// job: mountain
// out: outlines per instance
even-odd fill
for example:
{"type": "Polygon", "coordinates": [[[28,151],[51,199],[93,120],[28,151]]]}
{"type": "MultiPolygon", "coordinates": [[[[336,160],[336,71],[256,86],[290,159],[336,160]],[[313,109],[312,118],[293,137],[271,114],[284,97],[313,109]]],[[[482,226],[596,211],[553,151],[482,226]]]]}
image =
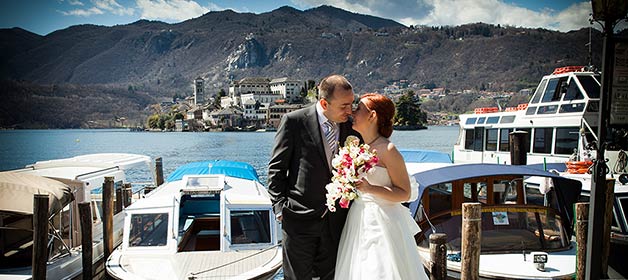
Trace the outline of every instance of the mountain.
{"type": "MultiPolygon", "coordinates": [[[[542,76],[558,66],[587,64],[589,29],[584,29],[565,33],[547,30],[497,26],[479,23],[453,27],[406,26],[391,20],[349,12],[328,5],[302,11],[286,6],[267,13],[257,14],[230,11],[210,12],[200,17],[174,24],[143,20],[129,24],[110,27],[91,25],[74,26],[42,36],[17,28],[0,30],[0,80],[11,80],[28,87],[35,85],[76,85],[76,89],[95,86],[125,95],[131,90],[143,96],[133,106],[146,102],[144,94],[152,98],[192,95],[192,79],[200,76],[206,79],[209,93],[228,88],[229,81],[250,76],[284,77],[317,80],[332,73],[344,73],[355,86],[357,92],[378,91],[393,81],[402,79],[414,83],[454,89],[472,89],[487,85],[496,90],[514,90],[534,86],[542,76]]],[[[601,34],[593,30],[593,63],[599,66],[601,54],[601,34]]],[[[2,86],[0,93],[4,96],[15,94],[2,86]]],[[[0,127],[9,125],[0,118],[0,127]]]]}

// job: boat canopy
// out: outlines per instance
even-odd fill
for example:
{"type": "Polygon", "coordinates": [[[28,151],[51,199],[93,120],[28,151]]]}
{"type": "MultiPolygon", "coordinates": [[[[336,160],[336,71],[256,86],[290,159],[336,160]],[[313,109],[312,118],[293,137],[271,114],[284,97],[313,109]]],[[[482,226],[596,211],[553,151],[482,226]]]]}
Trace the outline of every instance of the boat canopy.
{"type": "Polygon", "coordinates": [[[176,181],[182,179],[184,175],[222,174],[227,176],[257,181],[259,182],[259,178],[254,168],[248,163],[224,160],[212,160],[208,161],[194,162],[181,166],[174,171],[167,179],[168,182],[176,181]]]}
{"type": "Polygon", "coordinates": [[[33,215],[33,198],[35,194],[49,194],[49,216],[53,215],[62,209],[74,199],[71,188],[64,183],[51,179],[39,176],[21,173],[9,172],[0,172],[0,211],[13,212],[26,215],[33,215]]]}
{"type": "Polygon", "coordinates": [[[537,169],[534,169],[524,166],[489,164],[464,164],[460,165],[452,165],[420,172],[416,173],[412,175],[419,184],[419,197],[414,201],[410,203],[411,216],[415,216],[422,197],[426,188],[435,185],[454,181],[481,177],[508,176],[532,176],[547,177],[551,178],[557,194],[559,209],[558,210],[565,221],[569,230],[573,220],[573,204],[577,202],[581,191],[582,185],[579,181],[562,177],[556,174],[537,169]]]}

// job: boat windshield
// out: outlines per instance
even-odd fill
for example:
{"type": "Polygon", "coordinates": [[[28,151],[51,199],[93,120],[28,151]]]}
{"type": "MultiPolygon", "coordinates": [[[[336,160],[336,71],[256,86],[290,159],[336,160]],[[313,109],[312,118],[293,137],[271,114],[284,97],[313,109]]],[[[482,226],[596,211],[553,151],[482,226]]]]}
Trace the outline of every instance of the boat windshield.
{"type": "MultiPolygon", "coordinates": [[[[568,247],[570,242],[566,239],[560,217],[553,209],[541,206],[523,205],[501,205],[497,206],[483,207],[482,211],[481,240],[481,251],[488,253],[539,250],[543,251],[560,250],[568,247]]],[[[449,251],[461,251],[462,216],[460,211],[455,211],[430,219],[436,232],[447,234],[447,245],[449,251]]],[[[429,226],[417,236],[417,241],[420,241],[419,245],[425,248],[429,248],[429,235],[433,232],[429,226]]]]}
{"type": "Polygon", "coordinates": [[[32,215],[22,215],[6,212],[2,212],[2,219],[3,225],[0,229],[0,235],[1,239],[0,248],[0,269],[20,267],[26,267],[32,265],[32,246],[33,242],[32,235],[32,215]]]}
{"type": "Polygon", "coordinates": [[[577,76],[577,78],[589,97],[590,98],[599,98],[600,96],[600,84],[596,81],[599,80],[599,76],[596,76],[597,80],[594,77],[590,76],[577,76]]]}
{"type": "Polygon", "coordinates": [[[270,210],[230,210],[231,222],[231,244],[267,243],[271,243],[270,232],[270,210]]]}

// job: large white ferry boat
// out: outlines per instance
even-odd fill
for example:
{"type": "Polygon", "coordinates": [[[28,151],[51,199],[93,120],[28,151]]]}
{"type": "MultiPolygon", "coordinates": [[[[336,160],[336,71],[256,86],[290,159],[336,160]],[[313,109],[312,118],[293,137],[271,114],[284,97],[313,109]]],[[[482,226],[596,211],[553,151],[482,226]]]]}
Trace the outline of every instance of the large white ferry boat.
{"type": "MultiPolygon", "coordinates": [[[[542,78],[529,103],[501,110],[497,107],[478,108],[471,114],[460,114],[460,132],[452,154],[454,163],[485,163],[510,164],[510,148],[509,134],[514,131],[526,131],[528,136],[528,144],[525,148],[527,155],[527,164],[543,164],[546,169],[555,169],[572,178],[579,179],[583,184],[583,195],[587,196],[591,188],[591,175],[588,169],[592,164],[591,160],[596,158],[596,147],[599,113],[601,76],[598,72],[590,71],[585,67],[569,66],[555,69],[553,73],[542,78]]],[[[614,207],[614,218],[612,222],[612,237],[614,242],[628,243],[628,168],[627,170],[628,129],[614,127],[608,135],[605,156],[609,170],[608,176],[616,179],[614,207]]]]}

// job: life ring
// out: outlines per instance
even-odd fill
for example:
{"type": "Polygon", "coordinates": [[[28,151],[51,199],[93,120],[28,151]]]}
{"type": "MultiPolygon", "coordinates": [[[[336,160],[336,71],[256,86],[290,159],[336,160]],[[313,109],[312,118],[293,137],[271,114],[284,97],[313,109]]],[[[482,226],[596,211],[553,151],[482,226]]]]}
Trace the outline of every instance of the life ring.
{"type": "Polygon", "coordinates": [[[567,161],[566,164],[567,169],[567,173],[574,174],[583,174],[588,173],[589,169],[593,164],[593,162],[591,161],[567,161]]]}

